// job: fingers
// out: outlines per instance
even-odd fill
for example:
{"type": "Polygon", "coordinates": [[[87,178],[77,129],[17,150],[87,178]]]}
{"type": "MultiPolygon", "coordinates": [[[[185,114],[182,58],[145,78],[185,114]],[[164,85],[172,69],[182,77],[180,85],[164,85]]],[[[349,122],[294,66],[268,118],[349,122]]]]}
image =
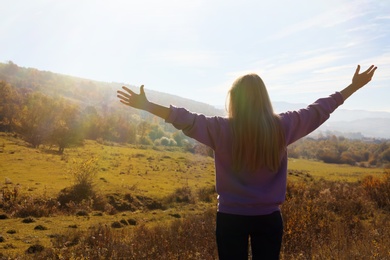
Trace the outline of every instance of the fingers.
{"type": "Polygon", "coordinates": [[[130,98],[132,96],[122,91],[117,91],[118,95],[119,94],[118,97],[121,97],[119,95],[120,95],[126,98],[130,98]]]}
{"type": "Polygon", "coordinates": [[[116,96],[120,99],[120,103],[121,102],[124,104],[128,105],[128,102],[127,104],[129,97],[130,99],[133,94],[134,96],[134,92],[127,88],[128,87],[123,86],[122,89],[126,91],[126,92],[119,90],[117,92],[118,95],[116,96]]]}
{"type": "Polygon", "coordinates": [[[372,69],[373,71],[374,65],[371,65],[367,70],[362,73],[366,74],[371,73],[372,69]]]}
{"type": "Polygon", "coordinates": [[[377,68],[376,66],[372,65],[366,70],[363,72],[359,74],[360,70],[360,65],[358,65],[355,72],[355,76],[366,74],[367,75],[371,75],[371,77],[372,77],[377,68]]]}
{"type": "Polygon", "coordinates": [[[367,70],[362,73],[362,74],[366,75],[367,78],[368,76],[368,80],[371,81],[372,77],[373,77],[375,72],[377,68],[376,66],[372,65],[367,69],[367,70]]]}
{"type": "MultiPolygon", "coordinates": [[[[126,92],[119,90],[116,92],[118,93],[117,97],[123,99],[129,98],[134,95],[136,95],[135,92],[134,92],[128,88],[124,86],[122,86],[122,89],[126,91],[126,92]]],[[[143,86],[144,85],[140,86],[143,87],[143,86]]]]}
{"type": "Polygon", "coordinates": [[[124,86],[122,86],[122,90],[123,89],[129,93],[131,94],[129,95],[134,95],[135,93],[131,90],[128,88],[124,86]]]}
{"type": "Polygon", "coordinates": [[[370,73],[373,74],[374,74],[375,70],[376,72],[377,67],[373,65],[369,68],[371,68],[370,73]]]}
{"type": "Polygon", "coordinates": [[[130,104],[126,101],[122,100],[120,100],[120,102],[126,105],[128,105],[130,104]]]}
{"type": "Polygon", "coordinates": [[[355,75],[358,75],[360,70],[360,65],[357,65],[356,72],[355,70],[355,75]]]}
{"type": "MultiPolygon", "coordinates": [[[[133,96],[131,95],[135,95],[137,94],[128,88],[124,86],[122,86],[122,90],[123,89],[130,94],[126,94],[125,92],[118,90],[117,93],[121,93],[120,94],[125,96],[128,97],[133,96]]],[[[140,90],[140,94],[145,95],[144,89],[144,85],[141,85],[140,90]]]]}
{"type": "Polygon", "coordinates": [[[124,86],[122,86],[122,89],[125,91],[119,90],[117,92],[117,97],[118,97],[120,102],[124,104],[129,106],[133,106],[134,104],[132,103],[136,102],[136,100],[139,96],[143,96],[144,99],[146,99],[144,89],[144,85],[141,85],[140,90],[140,94],[137,94],[128,88],[124,86]],[[134,99],[135,97],[136,99],[134,99]]]}

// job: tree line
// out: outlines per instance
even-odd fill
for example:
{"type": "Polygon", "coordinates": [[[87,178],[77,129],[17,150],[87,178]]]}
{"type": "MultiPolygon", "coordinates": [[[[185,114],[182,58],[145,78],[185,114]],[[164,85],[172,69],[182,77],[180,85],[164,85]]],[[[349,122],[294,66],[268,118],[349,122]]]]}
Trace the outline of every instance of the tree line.
{"type": "MultiPolygon", "coordinates": [[[[4,81],[0,81],[0,131],[14,133],[18,135],[33,147],[38,148],[41,144],[56,146],[59,152],[63,153],[64,149],[73,145],[80,145],[84,139],[112,142],[149,145],[157,145],[186,147],[190,151],[211,155],[209,151],[204,147],[186,138],[181,131],[177,131],[168,124],[164,124],[162,120],[148,114],[126,108],[100,110],[94,106],[88,105],[83,107],[63,98],[54,98],[35,91],[16,88],[4,81]]],[[[289,157],[313,159],[331,163],[356,165],[367,167],[382,166],[390,162],[390,145],[388,141],[375,139],[363,140],[353,140],[331,135],[319,137],[318,139],[310,138],[301,139],[288,147],[289,157]]]]}
{"type": "Polygon", "coordinates": [[[327,163],[357,165],[363,167],[382,167],[384,166],[388,168],[390,165],[390,144],[388,140],[370,139],[360,140],[348,139],[341,136],[330,135],[328,136],[322,136],[316,139],[307,137],[292,144],[288,147],[288,153],[290,158],[303,158],[317,160],[327,163]]]}
{"type": "Polygon", "coordinates": [[[36,91],[32,91],[24,88],[16,88],[4,81],[0,81],[0,132],[5,132],[14,133],[31,145],[32,147],[37,148],[41,145],[48,145],[58,147],[58,152],[63,153],[65,148],[74,145],[81,145],[84,139],[134,144],[176,146],[181,146],[188,145],[190,141],[180,132],[168,126],[162,124],[162,120],[153,117],[143,118],[141,114],[134,113],[130,110],[125,111],[118,109],[114,109],[100,110],[94,106],[89,105],[82,107],[76,103],[61,97],[54,98],[36,91]]]}

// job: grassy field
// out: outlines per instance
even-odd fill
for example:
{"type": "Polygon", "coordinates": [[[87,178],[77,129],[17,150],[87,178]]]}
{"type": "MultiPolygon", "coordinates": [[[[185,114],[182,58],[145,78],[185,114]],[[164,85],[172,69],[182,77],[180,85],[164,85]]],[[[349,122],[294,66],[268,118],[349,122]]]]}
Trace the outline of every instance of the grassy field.
{"type": "Polygon", "coordinates": [[[132,191],[137,190],[137,193],[142,193],[149,196],[158,198],[166,195],[176,188],[186,185],[197,187],[214,185],[214,178],[213,159],[208,157],[186,153],[173,149],[169,150],[161,149],[145,149],[135,146],[127,147],[116,145],[105,145],[90,141],[86,141],[83,147],[66,149],[64,155],[58,155],[54,150],[44,149],[40,150],[29,148],[20,140],[11,138],[0,137],[0,144],[3,148],[0,154],[0,170],[2,178],[8,178],[15,184],[19,184],[25,190],[48,196],[56,196],[60,190],[72,184],[72,177],[68,174],[74,166],[81,162],[94,158],[98,167],[97,188],[106,193],[132,191]]]}
{"type": "MultiPolygon", "coordinates": [[[[99,169],[96,186],[103,192],[109,193],[128,190],[158,198],[169,194],[176,188],[186,185],[193,187],[209,186],[214,185],[214,164],[212,158],[193,154],[172,148],[166,149],[162,148],[150,149],[134,146],[105,145],[90,141],[86,141],[84,146],[80,147],[67,149],[63,155],[58,155],[55,150],[43,149],[33,149],[28,147],[21,140],[10,137],[0,136],[0,170],[3,181],[8,178],[15,184],[20,184],[23,190],[34,192],[35,195],[56,196],[60,190],[72,184],[72,179],[69,172],[75,164],[95,157],[99,169]]],[[[357,181],[366,175],[375,175],[383,173],[383,169],[355,167],[348,165],[325,164],[321,162],[301,159],[289,159],[289,167],[290,171],[298,171],[308,174],[314,178],[322,178],[326,180],[348,181],[352,182],[357,181]]],[[[294,174],[291,179],[296,179],[294,174]]]]}
{"type": "MultiPolygon", "coordinates": [[[[17,189],[17,196],[25,198],[42,198],[46,200],[57,197],[61,189],[72,186],[73,182],[71,173],[73,169],[84,162],[92,159],[98,169],[95,182],[95,188],[100,194],[118,196],[125,194],[132,194],[158,201],[164,201],[181,188],[188,187],[195,193],[203,189],[213,189],[215,176],[213,158],[183,152],[176,148],[160,148],[148,149],[138,146],[124,146],[116,144],[103,144],[92,141],[86,141],[83,147],[66,149],[63,155],[57,154],[55,150],[46,147],[39,149],[29,148],[22,140],[6,135],[0,135],[0,183],[2,190],[17,189]]],[[[31,245],[40,244],[46,247],[51,247],[52,239],[64,233],[88,231],[91,227],[99,225],[109,226],[113,223],[131,219],[139,225],[158,226],[159,224],[170,223],[179,218],[183,219],[187,217],[200,214],[215,206],[215,198],[210,201],[197,201],[197,203],[171,203],[169,207],[153,210],[141,208],[130,211],[123,211],[114,213],[91,211],[86,215],[54,213],[48,217],[33,218],[31,223],[24,223],[25,218],[16,218],[11,216],[5,219],[1,219],[0,234],[4,241],[0,243],[0,255],[16,255],[27,250],[31,245]]],[[[379,175],[383,173],[383,169],[354,167],[345,165],[330,165],[319,162],[297,159],[291,159],[289,163],[290,181],[303,180],[317,180],[321,179],[333,181],[357,182],[367,175],[379,175]]],[[[131,229],[135,226],[129,225],[125,229],[131,229]]]]}
{"type": "MultiPolygon", "coordinates": [[[[356,166],[335,164],[326,164],[322,162],[318,161],[309,160],[301,159],[289,159],[288,169],[293,172],[297,171],[308,174],[315,179],[321,179],[332,181],[338,181],[355,182],[360,180],[368,175],[378,176],[383,174],[383,169],[379,168],[364,168],[356,166]]],[[[295,176],[292,174],[293,178],[295,176]]]]}
{"type": "MultiPolygon", "coordinates": [[[[93,158],[98,168],[95,184],[95,188],[99,193],[116,195],[129,193],[147,197],[157,201],[162,200],[179,188],[188,187],[195,191],[199,189],[213,187],[215,177],[212,158],[183,152],[177,149],[147,149],[135,146],[104,145],[93,141],[86,141],[84,146],[80,147],[67,149],[63,155],[58,155],[55,151],[48,148],[36,149],[29,148],[23,141],[4,135],[0,137],[0,184],[3,189],[10,189],[17,187],[19,197],[34,198],[56,198],[61,190],[73,184],[71,170],[83,162],[93,158]]],[[[165,210],[142,210],[123,212],[114,215],[106,214],[90,214],[86,216],[68,216],[59,214],[55,216],[38,218],[34,223],[26,224],[19,218],[13,218],[1,220],[0,235],[6,236],[6,243],[0,244],[0,253],[5,251],[10,252],[26,249],[31,244],[40,242],[44,245],[49,245],[51,235],[63,232],[77,226],[77,230],[85,230],[94,225],[114,222],[130,218],[134,219],[139,223],[147,223],[151,225],[171,220],[178,216],[184,217],[186,215],[201,212],[210,207],[210,203],[197,203],[187,205],[171,206],[165,210]],[[45,230],[33,230],[38,224],[48,228],[45,230]],[[18,232],[11,235],[6,232],[14,229],[18,232]]]]}

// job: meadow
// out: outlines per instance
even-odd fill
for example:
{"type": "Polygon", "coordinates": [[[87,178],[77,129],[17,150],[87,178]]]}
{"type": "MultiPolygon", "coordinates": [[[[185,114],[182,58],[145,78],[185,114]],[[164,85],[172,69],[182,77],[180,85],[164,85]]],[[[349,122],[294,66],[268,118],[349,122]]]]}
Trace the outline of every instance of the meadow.
{"type": "MultiPolygon", "coordinates": [[[[2,191],[0,201],[0,259],[217,259],[214,235],[216,196],[214,189],[214,171],[213,158],[187,152],[175,147],[143,146],[91,141],[85,141],[82,147],[70,148],[60,155],[52,147],[42,146],[38,149],[30,148],[26,143],[12,135],[0,134],[0,183],[2,191]],[[87,189],[77,190],[78,185],[85,182],[87,189]],[[77,201],[86,192],[91,195],[77,201]]],[[[282,207],[285,229],[281,259],[390,259],[390,173],[386,169],[327,164],[317,161],[290,158],[288,191],[286,203],[282,207]]]]}

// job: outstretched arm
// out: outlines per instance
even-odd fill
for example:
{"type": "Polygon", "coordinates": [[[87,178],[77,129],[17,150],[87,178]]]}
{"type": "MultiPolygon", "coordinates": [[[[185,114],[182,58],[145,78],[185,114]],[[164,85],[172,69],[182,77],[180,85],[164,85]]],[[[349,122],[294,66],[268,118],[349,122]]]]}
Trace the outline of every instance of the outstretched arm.
{"type": "Polygon", "coordinates": [[[128,106],[147,111],[151,113],[164,119],[167,119],[171,110],[168,107],[162,106],[149,101],[146,97],[144,90],[144,86],[143,84],[140,88],[140,94],[137,94],[131,90],[126,87],[122,87],[124,91],[119,90],[117,91],[118,95],[117,96],[120,100],[120,102],[128,106]]]}
{"type": "Polygon", "coordinates": [[[370,82],[373,76],[375,71],[377,68],[376,66],[372,65],[365,71],[364,72],[359,74],[360,69],[360,65],[358,65],[352,80],[352,83],[340,92],[344,99],[345,100],[352,95],[352,94],[365,85],[369,82],[370,82]]]}

